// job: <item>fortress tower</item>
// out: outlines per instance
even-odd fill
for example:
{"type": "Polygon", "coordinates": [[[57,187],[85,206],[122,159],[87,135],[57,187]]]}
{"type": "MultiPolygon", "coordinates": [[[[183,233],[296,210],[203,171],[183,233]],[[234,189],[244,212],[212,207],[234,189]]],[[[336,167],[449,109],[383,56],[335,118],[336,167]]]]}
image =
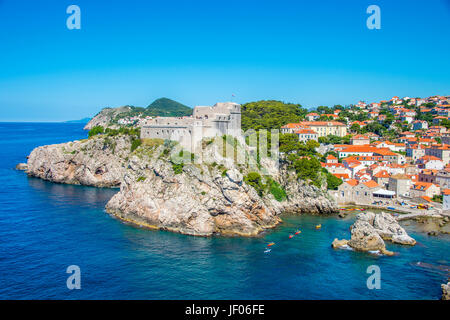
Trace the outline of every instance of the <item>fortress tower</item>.
{"type": "Polygon", "coordinates": [[[193,111],[193,115],[189,117],[159,117],[147,121],[141,128],[141,138],[157,138],[178,141],[183,148],[189,151],[195,150],[197,146],[203,138],[208,138],[225,135],[239,136],[241,131],[241,105],[231,102],[225,102],[223,103],[217,103],[213,106],[196,106],[193,111]]]}

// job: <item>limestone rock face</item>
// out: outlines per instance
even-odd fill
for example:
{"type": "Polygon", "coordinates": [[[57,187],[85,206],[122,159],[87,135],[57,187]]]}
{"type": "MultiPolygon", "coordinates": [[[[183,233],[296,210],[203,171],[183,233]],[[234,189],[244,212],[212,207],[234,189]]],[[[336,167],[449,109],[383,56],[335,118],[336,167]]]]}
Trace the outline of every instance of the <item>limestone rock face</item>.
{"type": "Polygon", "coordinates": [[[113,108],[104,108],[85,125],[84,130],[90,130],[94,127],[96,126],[100,126],[114,128],[118,128],[117,124],[116,126],[111,124],[111,120],[118,115],[124,112],[130,111],[130,107],[124,106],[125,107],[113,108]]]}
{"type": "Polygon", "coordinates": [[[131,138],[128,136],[113,137],[115,138],[101,137],[96,137],[80,141],[75,141],[67,143],[43,146],[34,149],[29,156],[27,166],[27,171],[29,175],[57,183],[76,184],[100,187],[119,187],[125,171],[126,158],[130,151],[131,143],[131,138]]]}
{"type": "MultiPolygon", "coordinates": [[[[384,254],[389,255],[393,255],[393,252],[386,250],[385,244],[384,240],[388,240],[394,243],[410,245],[414,245],[416,241],[408,235],[405,231],[392,216],[384,212],[377,214],[370,212],[365,212],[357,215],[357,219],[350,229],[351,231],[351,238],[347,244],[354,249],[360,251],[379,251],[384,254]]],[[[332,243],[333,247],[338,244],[337,239],[332,243]]]]}
{"type": "Polygon", "coordinates": [[[374,251],[378,250],[383,251],[385,250],[385,244],[383,240],[370,223],[366,221],[362,220],[358,220],[351,226],[351,238],[347,244],[356,250],[361,251],[374,251]]]}
{"type": "Polygon", "coordinates": [[[280,221],[276,212],[268,207],[257,194],[254,189],[243,184],[241,174],[232,171],[225,175],[204,173],[202,169],[194,165],[185,165],[181,174],[175,174],[171,166],[167,161],[157,160],[150,162],[143,162],[135,157],[129,160],[133,164],[126,173],[119,192],[108,203],[106,207],[107,211],[120,218],[147,226],[194,235],[207,236],[215,233],[252,236],[267,228],[275,227],[280,221]]]}
{"type": "Polygon", "coordinates": [[[450,282],[446,283],[448,284],[443,284],[441,285],[442,291],[442,300],[450,300],[450,282]]]}
{"type": "Polygon", "coordinates": [[[328,193],[324,190],[308,184],[303,181],[297,179],[295,172],[280,168],[280,179],[287,194],[287,201],[279,203],[281,204],[280,211],[298,214],[306,213],[321,214],[329,214],[338,212],[338,208],[336,202],[329,197],[328,193]]]}
{"type": "Polygon", "coordinates": [[[125,221],[146,227],[173,231],[191,235],[206,236],[216,234],[254,236],[266,229],[274,227],[281,221],[280,217],[281,212],[326,214],[338,212],[336,204],[325,191],[298,180],[295,173],[284,170],[276,171],[276,166],[266,159],[264,163],[265,172],[260,171],[261,179],[268,172],[273,173],[272,177],[286,192],[286,198],[279,202],[267,189],[261,194],[245,182],[244,176],[256,169],[249,169],[245,166],[236,164],[231,159],[221,158],[214,144],[208,145],[202,154],[202,160],[191,163],[179,163],[172,157],[180,153],[174,150],[176,144],[159,139],[145,139],[140,146],[131,152],[132,138],[127,135],[113,136],[99,135],[89,139],[62,144],[39,147],[32,151],[28,160],[28,174],[37,177],[54,182],[102,187],[120,187],[120,191],[110,199],[106,206],[107,212],[125,221]]]}
{"type": "Polygon", "coordinates": [[[336,237],[332,243],[332,247],[336,249],[337,248],[339,248],[347,245],[348,244],[348,240],[342,239],[344,240],[340,240],[338,239],[336,237]]]}
{"type": "Polygon", "coordinates": [[[394,243],[409,245],[415,245],[416,241],[406,233],[406,231],[399,224],[396,219],[389,214],[384,212],[376,215],[373,220],[373,225],[375,229],[381,237],[385,240],[389,240],[394,243]]]}

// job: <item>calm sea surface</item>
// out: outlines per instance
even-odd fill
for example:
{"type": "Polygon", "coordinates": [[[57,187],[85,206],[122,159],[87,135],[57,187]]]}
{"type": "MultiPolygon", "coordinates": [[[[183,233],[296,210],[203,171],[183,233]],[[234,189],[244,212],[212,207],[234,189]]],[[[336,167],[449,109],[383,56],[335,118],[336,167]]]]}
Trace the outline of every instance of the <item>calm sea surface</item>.
{"type": "Polygon", "coordinates": [[[55,184],[28,177],[22,172],[12,170],[17,163],[26,161],[26,156],[37,146],[85,138],[86,134],[80,124],[28,123],[0,123],[0,280],[0,299],[440,299],[440,285],[450,276],[441,266],[450,265],[450,236],[431,237],[407,227],[408,232],[419,242],[414,248],[388,244],[388,249],[398,252],[398,256],[383,257],[343,250],[334,250],[329,246],[334,238],[349,238],[348,227],[353,223],[354,215],[344,220],[327,217],[286,217],[283,225],[257,238],[200,238],[165,232],[139,229],[124,224],[105,213],[104,205],[117,190],[55,184]],[[66,286],[68,265],[78,265],[81,269],[81,290],[68,290],[66,286]],[[381,290],[367,290],[367,268],[370,264],[381,267],[381,290]],[[272,241],[276,243],[270,253],[264,253],[265,244],[272,241]],[[302,230],[301,235],[289,240],[288,235],[298,228],[302,230]],[[322,223],[322,231],[315,230],[314,225],[322,223]],[[415,265],[419,261],[427,264],[425,268],[415,265]]]}

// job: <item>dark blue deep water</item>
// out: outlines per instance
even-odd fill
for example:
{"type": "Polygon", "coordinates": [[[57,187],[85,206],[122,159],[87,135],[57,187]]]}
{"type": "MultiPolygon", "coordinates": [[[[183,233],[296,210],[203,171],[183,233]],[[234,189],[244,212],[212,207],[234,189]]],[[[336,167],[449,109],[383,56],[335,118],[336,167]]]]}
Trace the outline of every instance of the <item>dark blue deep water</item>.
{"type": "Polygon", "coordinates": [[[26,162],[26,156],[37,146],[68,141],[87,137],[80,124],[0,123],[0,279],[0,299],[440,299],[440,285],[450,275],[436,266],[450,264],[450,236],[431,237],[407,227],[408,232],[419,242],[414,248],[388,244],[388,248],[399,253],[393,257],[382,257],[343,250],[334,250],[329,246],[334,238],[349,238],[348,228],[355,216],[343,220],[329,217],[286,217],[283,225],[257,238],[199,238],[166,232],[138,229],[116,220],[105,213],[104,205],[117,190],[55,184],[28,177],[23,173],[12,169],[18,162],[26,162]],[[381,267],[381,290],[368,290],[366,284],[366,268],[372,264],[381,267]],[[81,269],[81,290],[69,290],[66,286],[66,267],[77,264],[81,269]],[[269,254],[262,252],[269,241],[277,242],[269,254]],[[299,227],[303,233],[291,240],[287,235],[299,227]],[[416,266],[418,261],[431,264],[426,268],[416,266]],[[322,231],[315,230],[314,226],[320,222],[323,226],[322,231]]]}

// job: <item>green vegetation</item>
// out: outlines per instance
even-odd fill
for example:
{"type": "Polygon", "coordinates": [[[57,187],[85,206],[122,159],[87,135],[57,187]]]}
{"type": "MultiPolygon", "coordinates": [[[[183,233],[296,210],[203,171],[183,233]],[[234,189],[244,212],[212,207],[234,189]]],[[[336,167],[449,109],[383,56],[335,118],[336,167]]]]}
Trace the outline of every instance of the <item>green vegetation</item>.
{"type": "Polygon", "coordinates": [[[262,178],[260,174],[256,172],[249,172],[245,177],[244,175],[244,180],[247,184],[251,186],[255,189],[259,196],[263,196],[264,191],[265,187],[263,183],[262,182],[262,178]]]}
{"type": "Polygon", "coordinates": [[[337,190],[337,189],[343,182],[343,181],[327,171],[326,169],[323,169],[323,171],[326,175],[327,184],[327,188],[331,190],[337,190]]]}
{"type": "Polygon", "coordinates": [[[182,163],[172,163],[172,168],[175,174],[181,174],[183,170],[184,164],[182,163]]]}
{"type": "Polygon", "coordinates": [[[286,199],[286,192],[279,183],[272,179],[273,178],[268,177],[267,180],[268,180],[267,185],[269,186],[269,190],[271,194],[275,197],[276,200],[280,202],[286,199]]]}
{"type": "Polygon", "coordinates": [[[122,127],[118,129],[106,128],[106,129],[102,126],[95,126],[89,131],[88,136],[90,138],[97,135],[102,134],[108,136],[127,135],[139,137],[140,135],[140,128],[124,127],[122,127]]]}
{"type": "Polygon", "coordinates": [[[322,168],[320,162],[314,157],[301,157],[293,160],[290,165],[291,167],[295,169],[298,178],[308,182],[313,185],[320,188],[321,186],[321,176],[322,168]]]}
{"type": "Polygon", "coordinates": [[[193,109],[176,101],[166,98],[159,98],[150,104],[146,109],[146,115],[152,116],[156,116],[177,117],[188,116],[192,115],[193,109]]]}
{"type": "Polygon", "coordinates": [[[137,182],[142,182],[146,180],[146,177],[144,176],[140,176],[137,180],[137,182]]]}
{"type": "Polygon", "coordinates": [[[339,159],[338,154],[336,151],[329,151],[327,152],[321,156],[321,162],[326,162],[326,159],[328,155],[333,155],[336,159],[337,157],[338,161],[341,161],[341,159],[339,159]]]}
{"type": "Polygon", "coordinates": [[[280,202],[286,199],[286,192],[279,183],[274,180],[269,176],[264,176],[266,183],[263,183],[263,177],[257,172],[250,172],[244,177],[244,181],[249,185],[253,187],[259,196],[263,196],[266,192],[270,192],[276,200],[280,202]]]}
{"type": "Polygon", "coordinates": [[[135,139],[132,141],[131,148],[131,152],[132,152],[138,148],[142,143],[143,142],[139,139],[135,139]]]}
{"type": "MultiPolygon", "coordinates": [[[[349,144],[351,136],[349,135],[342,137],[341,137],[334,135],[327,135],[329,136],[319,137],[318,139],[319,143],[324,144],[349,144]]],[[[358,127],[360,126],[356,124],[358,127]]]]}
{"type": "Polygon", "coordinates": [[[285,103],[280,101],[270,100],[262,100],[260,101],[247,103],[242,105],[241,109],[242,115],[241,114],[242,129],[245,131],[249,129],[259,130],[260,129],[278,129],[287,123],[296,122],[303,120],[308,111],[299,104],[285,103]]]}
{"type": "Polygon", "coordinates": [[[101,126],[94,126],[88,133],[88,137],[90,138],[94,136],[99,134],[103,134],[104,132],[104,128],[101,126]]]}
{"type": "Polygon", "coordinates": [[[298,140],[298,136],[295,134],[288,133],[286,134],[279,134],[279,152],[286,154],[296,154],[299,156],[307,156],[316,154],[315,148],[319,147],[319,143],[314,140],[309,140],[306,144],[298,140]]]}
{"type": "Polygon", "coordinates": [[[443,195],[434,195],[432,199],[433,202],[443,203],[443,195]]]}

